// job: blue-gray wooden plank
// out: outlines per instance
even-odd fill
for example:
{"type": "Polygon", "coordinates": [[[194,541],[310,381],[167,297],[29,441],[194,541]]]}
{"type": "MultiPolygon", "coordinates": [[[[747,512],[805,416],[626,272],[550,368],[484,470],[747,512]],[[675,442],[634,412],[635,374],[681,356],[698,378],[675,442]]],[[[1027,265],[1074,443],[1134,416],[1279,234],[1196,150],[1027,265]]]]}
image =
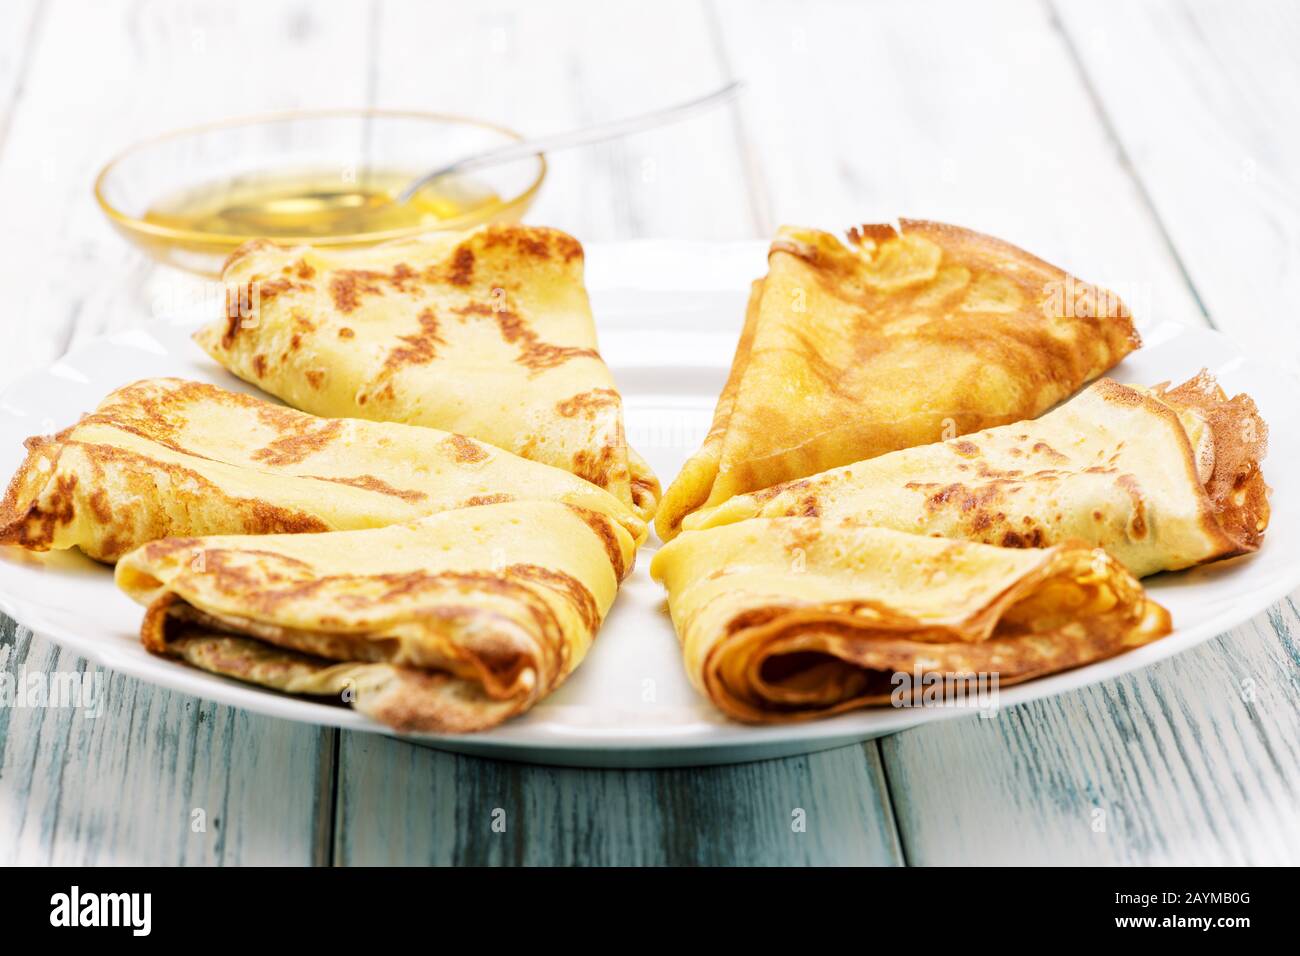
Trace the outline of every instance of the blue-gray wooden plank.
{"type": "Polygon", "coordinates": [[[883,748],[908,861],[915,864],[1236,864],[1294,864],[1300,857],[1300,739],[1295,705],[1300,686],[1300,621],[1290,599],[1271,612],[1206,645],[1119,680],[1008,710],[990,720],[966,719],[890,737],[883,748]]]}
{"type": "Polygon", "coordinates": [[[1057,3],[1054,9],[1081,68],[1108,118],[1116,140],[1212,323],[1255,351],[1294,372],[1300,372],[1300,334],[1291,315],[1300,293],[1300,112],[1295,93],[1300,87],[1300,5],[1286,0],[1183,0],[1177,3],[1135,4],[1103,0],[1092,3],[1057,3]]]}
{"type": "MultiPolygon", "coordinates": [[[[112,231],[93,201],[90,185],[99,166],[130,141],[175,126],[267,108],[357,103],[364,75],[368,10],[350,6],[323,15],[307,0],[211,5],[198,0],[86,3],[48,0],[31,21],[32,5],[0,4],[0,206],[5,212],[0,244],[0,284],[7,306],[0,318],[0,384],[61,354],[75,338],[153,318],[146,284],[151,267],[112,231]]],[[[334,732],[249,715],[113,675],[107,682],[105,715],[91,719],[75,708],[0,708],[0,863],[305,863],[328,860],[332,825],[334,732]]],[[[86,663],[5,620],[0,641],[8,649],[5,667],[37,676],[85,672],[86,663]]]]}
{"type": "Polygon", "coordinates": [[[323,861],[332,819],[334,733],[257,716],[174,693],[103,671],[0,617],[0,679],[11,687],[0,710],[0,864],[123,865],[167,865],[224,863],[292,865],[323,861]],[[71,676],[90,689],[79,699],[89,706],[22,706],[41,702],[32,688],[71,676]]]}
{"type": "MultiPolygon", "coordinates": [[[[1300,859],[1300,661],[1295,595],[1263,615],[1194,651],[1125,678],[1009,711],[993,721],[960,721],[897,735],[883,745],[907,858],[916,863],[1294,863],[1300,859]]],[[[1055,8],[1060,41],[1053,55],[1074,62],[1104,123],[1110,147],[1122,161],[1205,318],[1280,362],[1293,364],[1300,355],[1300,336],[1279,322],[1300,286],[1296,249],[1300,226],[1300,113],[1288,92],[1300,68],[1290,53],[1300,41],[1300,10],[1281,4],[1198,3],[1190,4],[1059,3],[1055,8]]]]}
{"type": "Polygon", "coordinates": [[[875,744],[857,745],[800,757],[720,767],[628,771],[549,768],[457,756],[372,735],[344,732],[341,740],[335,862],[350,864],[689,865],[804,865],[893,864],[901,862],[875,744]]]}
{"type": "MultiPolygon", "coordinates": [[[[898,6],[807,3],[793,17],[784,3],[718,2],[721,46],[751,87],[742,109],[775,220],[844,226],[846,217],[936,216],[1009,237],[1080,274],[1120,289],[1142,320],[1206,321],[1199,291],[1213,287],[1228,302],[1239,288],[1248,307],[1236,311],[1272,330],[1272,348],[1287,357],[1300,338],[1276,322],[1300,271],[1295,249],[1299,125],[1278,77],[1294,74],[1297,11],[1272,5],[1256,17],[1240,4],[1060,4],[1060,14],[1036,0],[975,5],[936,0],[898,6]],[[1207,219],[1200,211],[1226,204],[1232,213],[1207,219]],[[1149,165],[1158,185],[1139,175],[1149,165]]],[[[887,738],[881,743],[905,856],[911,863],[1052,862],[1177,862],[1300,858],[1296,843],[1295,646],[1286,635],[1294,606],[1285,605],[1221,640],[1143,674],[1003,713],[998,719],[950,721],[887,738]]],[[[1211,308],[1222,329],[1235,328],[1211,308]]]]}
{"type": "MultiPolygon", "coordinates": [[[[553,180],[581,185],[585,213],[553,189],[540,206],[605,239],[648,232],[741,236],[785,218],[838,227],[852,220],[924,211],[1003,232],[1101,282],[1144,285],[1156,314],[1186,317],[1203,297],[1216,324],[1275,322],[1295,283],[1295,130],[1271,76],[1294,68],[1295,16],[1284,5],[1267,6],[1267,17],[1237,16],[1235,3],[1139,7],[1061,5],[1059,36],[1044,32],[1053,11],[1035,3],[1003,3],[977,12],[940,0],[922,4],[923,35],[897,9],[836,4],[712,4],[675,8],[677,64],[700,63],[699,82],[732,72],[751,81],[733,131],[739,159],[708,138],[712,183],[693,191],[676,150],[656,164],[654,147],[612,146],[553,180]],[[834,52],[853,39],[881,41],[869,56],[834,52]],[[946,102],[924,78],[961,75],[946,102]],[[700,19],[712,23],[711,52],[698,49],[700,19]],[[1196,176],[1207,155],[1215,176],[1196,176]]],[[[337,795],[330,792],[334,736],[244,715],[113,678],[108,716],[0,713],[0,861],[244,861],[278,855],[295,860],[485,862],[893,862],[900,857],[876,745],[742,767],[656,772],[550,770],[454,757],[367,735],[341,735],[337,795]],[[173,826],[201,803],[219,824],[200,842],[173,826]],[[507,831],[495,840],[490,811],[505,810],[507,831]],[[796,808],[809,812],[804,834],[788,828],[796,808]]],[[[1005,713],[994,721],[959,721],[902,734],[883,744],[906,856],[914,863],[1031,858],[1092,862],[1259,861],[1297,858],[1296,612],[1290,601],[1230,636],[1137,676],[1005,713]]],[[[214,91],[194,76],[197,43],[241,51],[247,87],[274,87],[267,64],[311,61],[334,30],[315,21],[308,4],[255,4],[283,56],[261,58],[195,4],[100,4],[92,30],[39,29],[71,45],[91,35],[101,55],[127,34],[115,70],[100,71],[98,85],[131,104],[134,62],[170,80],[173,114],[188,97],[214,109],[214,91]]],[[[8,256],[28,287],[93,333],[103,316],[81,302],[105,276],[133,270],[82,195],[25,197],[13,190],[55,168],[70,183],[95,159],[38,140],[40,124],[9,118],[10,135],[0,161],[7,215],[48,254],[57,285],[30,256],[8,256]]],[[[601,44],[599,17],[555,54],[562,37],[507,3],[473,14],[503,57],[537,41],[557,57],[576,97],[620,62],[601,44]]],[[[64,59],[38,49],[0,63],[0,100],[22,81],[5,62],[36,63],[41,123],[73,123],[78,105],[51,98],[48,78],[64,59]]],[[[74,670],[80,663],[10,627],[10,667],[74,670]]],[[[363,8],[348,45],[373,87],[382,89],[385,69],[356,55],[357,39],[414,9],[402,3],[363,8]]],[[[1296,349],[1286,327],[1252,325],[1244,330],[1287,355],[1296,349]]],[[[45,14],[57,27],[75,14],[57,2],[45,14]]],[[[539,104],[537,116],[566,119],[570,108],[539,104]]],[[[440,103],[462,83],[424,87],[440,103]]],[[[609,108],[581,101],[576,117],[609,108]]],[[[415,90],[389,89],[408,106],[415,90]]]]}
{"type": "MultiPolygon", "coordinates": [[[[347,863],[404,862],[471,863],[891,863],[900,861],[876,743],[804,757],[730,767],[657,771],[598,771],[534,767],[447,755],[382,738],[344,732],[340,744],[336,861],[347,863]],[[490,812],[498,807],[506,812],[507,833],[492,832],[490,812]],[[806,812],[806,830],[791,829],[795,810],[806,812]]],[[[433,90],[441,92],[440,108],[485,115],[530,131],[571,126],[662,104],[713,88],[728,76],[706,7],[696,0],[675,0],[664,5],[551,3],[541,9],[498,1],[449,11],[411,2],[384,3],[380,17],[378,95],[385,104],[416,105],[433,90]],[[443,57],[412,59],[411,43],[429,31],[441,31],[457,38],[443,57]],[[526,81],[465,85],[459,78],[481,70],[485,61],[503,75],[530,78],[526,81]]],[[[583,238],[617,239],[661,235],[696,238],[753,236],[758,217],[741,136],[726,114],[713,115],[618,143],[555,157],[551,177],[533,219],[568,228],[583,238]]]]}

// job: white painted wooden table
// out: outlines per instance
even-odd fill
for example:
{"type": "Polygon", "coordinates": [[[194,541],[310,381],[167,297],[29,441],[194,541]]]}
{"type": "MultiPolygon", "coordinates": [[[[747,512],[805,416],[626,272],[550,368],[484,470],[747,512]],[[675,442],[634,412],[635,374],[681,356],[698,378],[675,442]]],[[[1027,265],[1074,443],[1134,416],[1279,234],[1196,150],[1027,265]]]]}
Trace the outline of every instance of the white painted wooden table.
{"type": "MultiPolygon", "coordinates": [[[[759,238],[784,221],[834,228],[901,215],[946,219],[1006,237],[1120,292],[1146,316],[1212,324],[1294,369],[1300,367],[1295,301],[1300,298],[1300,6],[1289,2],[835,2],[481,3],[152,0],[3,0],[0,24],[0,386],[87,336],[149,320],[155,269],[111,234],[90,199],[91,175],[112,152],[151,131],[278,108],[378,105],[476,114],[540,133],[687,97],[739,76],[749,89],[732,110],[585,152],[561,154],[531,218],[586,238],[759,238]]],[[[451,756],[375,737],[265,719],[107,675],[107,712],[93,720],[75,711],[0,708],[0,863],[1261,863],[1300,862],[1300,618],[1294,596],[1248,624],[1151,671],[982,720],[965,718],[810,757],[706,770],[603,772],[536,768],[451,756]],[[491,811],[508,808],[508,833],[492,833],[491,811]],[[807,832],[791,832],[792,809],[806,810],[807,832]],[[194,809],[206,811],[207,832],[192,831],[194,809]]],[[[5,620],[0,635],[9,672],[84,670],[86,663],[5,620]]]]}

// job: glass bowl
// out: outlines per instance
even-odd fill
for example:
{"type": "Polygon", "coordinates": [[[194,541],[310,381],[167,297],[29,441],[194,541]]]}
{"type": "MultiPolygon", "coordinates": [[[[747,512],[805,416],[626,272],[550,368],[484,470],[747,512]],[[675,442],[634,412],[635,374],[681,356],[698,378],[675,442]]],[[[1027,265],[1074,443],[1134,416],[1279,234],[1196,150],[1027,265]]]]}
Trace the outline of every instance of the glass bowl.
{"type": "MultiPolygon", "coordinates": [[[[443,114],[377,110],[335,110],[290,113],[240,119],[171,132],[134,144],[108,163],[98,175],[94,189],[97,202],[121,235],[160,262],[209,276],[219,275],[224,260],[239,244],[263,234],[248,228],[212,231],[175,224],[175,217],[158,217],[159,204],[174,203],[178,197],[230,195],[270,176],[337,176],[341,182],[379,176],[397,184],[465,155],[523,139],[519,133],[482,121],[443,114]]],[[[335,247],[359,247],[437,230],[461,230],[489,222],[518,221],[532,203],[547,171],[541,155],[475,171],[469,184],[478,201],[461,212],[455,205],[435,220],[401,227],[296,235],[279,232],[271,237],[278,243],[335,247]]]]}

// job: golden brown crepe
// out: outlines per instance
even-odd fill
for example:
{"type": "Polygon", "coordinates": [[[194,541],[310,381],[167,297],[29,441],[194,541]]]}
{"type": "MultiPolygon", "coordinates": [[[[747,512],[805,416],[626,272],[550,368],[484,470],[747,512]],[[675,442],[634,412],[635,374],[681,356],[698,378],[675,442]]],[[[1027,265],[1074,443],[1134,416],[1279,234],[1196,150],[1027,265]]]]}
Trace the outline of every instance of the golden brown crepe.
{"type": "Polygon", "coordinates": [[[153,542],[125,556],[117,565],[117,584],[147,609],[141,631],[145,647],[209,671],[286,692],[342,701],[376,720],[405,732],[463,732],[488,728],[525,711],[556,688],[580,664],[634,559],[635,546],[623,526],[605,515],[556,501],[509,502],[440,513],[412,523],[377,529],[316,534],[174,538],[153,542]]]}
{"type": "Polygon", "coordinates": [[[647,527],[626,503],[570,473],[518,457],[461,435],[425,428],[348,419],[323,419],[207,384],[170,378],[144,380],[111,393],[92,414],[55,436],[28,439],[29,453],[0,504],[0,542],[38,550],[78,547],[93,558],[110,562],[147,541],[174,535],[299,532],[357,529],[408,521],[439,511],[518,498],[559,500],[603,513],[619,521],[639,544],[647,527]]]}
{"type": "Polygon", "coordinates": [[[573,237],[549,228],[493,224],[463,234],[449,233],[351,251],[281,247],[259,240],[237,249],[224,268],[228,313],[196,334],[196,341],[224,367],[300,409],[323,416],[364,418],[441,428],[473,436],[524,457],[568,470],[602,487],[650,519],[660,494],[656,478],[625,441],[621,398],[600,355],[583,278],[583,248],[573,237]]]}
{"type": "Polygon", "coordinates": [[[1106,549],[1139,577],[1257,550],[1269,520],[1268,493],[1259,464],[1266,451],[1267,430],[1251,399],[1243,394],[1229,399],[1207,371],[1176,387],[1136,388],[1104,379],[1042,418],[983,431],[945,442],[902,450],[735,498],[687,517],[683,527],[700,530],[759,516],[816,515],[830,521],[846,519],[905,531],[1014,547],[1044,547],[1074,538],[1106,549]]]}
{"type": "Polygon", "coordinates": [[[664,541],[676,534],[685,515],[742,494],[881,454],[1039,415],[1118,362],[1140,344],[1127,310],[1114,295],[1087,284],[1001,240],[944,224],[902,219],[900,232],[890,225],[868,225],[850,231],[847,246],[828,233],[784,226],[771,246],[768,277],[755,284],[731,372],[705,443],[665,493],[655,523],[664,541]]]}
{"type": "Polygon", "coordinates": [[[1165,635],[1171,630],[1169,613],[1146,597],[1140,583],[1103,550],[1072,543],[1045,549],[1009,549],[816,518],[760,518],[703,531],[687,531],[656,553],[650,574],[665,585],[690,680],[728,716],[751,723],[809,719],[889,701],[912,677],[981,678],[1000,687],[1107,658],[1165,635]]]}

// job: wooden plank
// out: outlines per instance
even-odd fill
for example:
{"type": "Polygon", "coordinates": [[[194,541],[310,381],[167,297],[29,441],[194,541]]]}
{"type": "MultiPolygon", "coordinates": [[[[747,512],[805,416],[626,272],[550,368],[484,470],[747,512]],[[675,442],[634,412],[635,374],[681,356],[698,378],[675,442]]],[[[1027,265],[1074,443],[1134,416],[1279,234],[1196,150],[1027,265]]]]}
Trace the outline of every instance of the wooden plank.
{"type": "MultiPolygon", "coordinates": [[[[594,239],[642,235],[739,236],[784,220],[829,226],[907,213],[952,219],[1009,237],[1089,278],[1119,287],[1144,317],[1196,318],[1183,268],[1221,328],[1272,318],[1294,284],[1294,133],[1285,123],[1287,82],[1266,86],[1278,70],[1294,73],[1292,15],[1279,6],[1252,19],[1225,4],[1157,9],[1063,7],[1068,44],[1037,5],[883,7],[719,4],[710,45],[700,38],[695,5],[673,6],[666,28],[627,8],[536,13],[498,4],[480,11],[422,13],[405,3],[353,8],[322,25],[307,4],[205,8],[197,4],[52,6],[32,57],[39,111],[23,102],[0,160],[0,200],[7,212],[0,279],[25,330],[0,362],[0,380],[57,353],[69,337],[139,319],[145,267],[122,250],[82,193],[31,184],[83,182],[112,147],[152,128],[273,105],[359,101],[479,112],[540,131],[689,94],[733,71],[751,83],[739,120],[648,147],[633,145],[556,158],[556,172],[533,216],[594,239]],[[373,75],[357,80],[357,44],[373,30],[401,38],[373,75]],[[96,69],[96,84],[54,81],[69,62],[96,69]],[[1097,99],[1068,69],[1076,50],[1097,99]],[[684,51],[672,70],[654,69],[669,50],[684,51]],[[195,29],[220,51],[196,56],[195,29]],[[643,53],[609,37],[644,37],[643,53]]],[[[1000,715],[902,734],[884,745],[909,858],[914,862],[1284,862],[1295,857],[1297,618],[1293,601],[1243,630],[1137,676],[1000,715]]],[[[825,862],[894,859],[878,764],[847,751],[747,767],[662,773],[545,770],[457,758],[367,736],[345,735],[338,819],[341,861],[635,861],[825,862]],[[507,810],[508,831],[495,843],[479,829],[487,804],[507,810]],[[811,810],[803,841],[775,825],[797,805],[811,810]]],[[[122,720],[102,724],[50,711],[0,713],[0,859],[9,862],[300,860],[303,832],[328,830],[328,745],[275,737],[286,727],[215,708],[200,726],[225,726],[204,753],[230,751],[233,767],[187,757],[166,736],[185,737],[184,699],[115,679],[122,720]],[[149,850],[156,806],[171,820],[200,804],[234,830],[197,847],[174,831],[149,850]],[[221,784],[249,777],[253,751],[268,784],[226,799],[221,784]]],[[[10,630],[19,661],[44,669],[74,669],[50,646],[10,630]]],[[[1258,336],[1275,353],[1293,347],[1270,323],[1258,336]]]]}
{"type": "MultiPolygon", "coordinates": [[[[724,82],[700,3],[686,0],[648,5],[622,1],[594,5],[568,0],[537,5],[495,1],[470,5],[434,6],[414,0],[385,0],[378,11],[379,51],[375,81],[376,102],[384,106],[461,113],[491,119],[529,134],[552,133],[671,104],[710,91],[724,82]]],[[[528,220],[566,229],[585,241],[638,237],[740,238],[754,234],[747,187],[727,109],[621,140],[552,155],[549,177],[528,220]]]]}
{"type": "MultiPolygon", "coordinates": [[[[745,106],[747,135],[757,142],[775,219],[839,226],[852,219],[920,215],[968,224],[1008,237],[1082,275],[1119,288],[1141,319],[1205,320],[1197,298],[1185,280],[1177,230],[1172,245],[1152,213],[1144,184],[1131,176],[1127,145],[1111,139],[1110,102],[1078,74],[1067,39],[1039,5],[928,2],[903,8],[885,5],[804,4],[796,21],[783,6],[719,5],[719,33],[736,72],[754,88],[745,106]]],[[[993,721],[960,719],[884,740],[883,753],[907,860],[912,863],[1268,861],[1295,857],[1295,668],[1262,618],[1229,636],[1141,675],[1006,712],[993,721]],[[1258,701],[1241,701],[1240,681],[1250,678],[1258,701]],[[1093,833],[1094,809],[1106,812],[1107,830],[1093,833]]],[[[1123,60],[1121,97],[1132,110],[1131,88],[1145,84],[1145,64],[1164,54],[1154,33],[1131,47],[1115,40],[1132,10],[1070,3],[1068,19],[1102,20],[1094,35],[1107,50],[1106,73],[1123,60]]],[[[1168,124],[1147,110],[1130,117],[1147,141],[1164,143],[1168,124]]],[[[1194,178],[1196,149],[1188,142],[1168,149],[1170,163],[1183,163],[1183,179],[1194,178]]],[[[1158,87],[1143,92],[1153,109],[1173,94],[1158,87]]],[[[1289,626],[1294,605],[1271,615],[1278,627],[1289,626]]],[[[1142,16],[1166,21],[1179,15],[1168,6],[1142,16]]],[[[1222,244],[1237,241],[1218,229],[1205,231],[1222,244]]],[[[1276,55],[1258,60],[1260,82],[1276,55]]],[[[1181,76],[1185,99],[1198,85],[1181,76]]],[[[1197,134],[1212,140],[1208,121],[1197,134]]]]}
{"type": "Polygon", "coordinates": [[[16,0],[5,5],[3,16],[4,28],[0,35],[0,153],[4,149],[13,103],[21,93],[21,80],[26,71],[30,51],[39,40],[42,8],[38,0],[16,0]]]}
{"type": "Polygon", "coordinates": [[[1300,86],[1300,6],[1282,1],[1243,4],[1222,0],[1198,0],[1178,4],[1066,3],[1055,7],[1071,44],[1123,144],[1124,151],[1215,325],[1293,371],[1300,369],[1300,335],[1295,334],[1288,308],[1300,295],[1300,135],[1293,92],[1300,86]]]}
{"type": "Polygon", "coordinates": [[[854,746],[797,758],[731,766],[650,771],[606,771],[535,767],[452,755],[375,736],[344,734],[341,759],[337,861],[345,864],[675,865],[811,865],[886,864],[900,862],[891,815],[877,800],[884,788],[875,746],[854,746]]]}
{"type": "MultiPolygon", "coordinates": [[[[897,846],[875,744],[801,758],[734,767],[673,771],[584,771],[523,766],[448,755],[373,736],[345,733],[341,735],[336,860],[345,863],[409,862],[642,864],[896,862],[897,846]],[[495,835],[489,826],[493,808],[506,810],[507,832],[495,835]],[[806,810],[806,831],[795,833],[790,826],[795,808],[806,810]]],[[[694,3],[519,6],[499,3],[433,11],[422,5],[388,2],[380,10],[377,98],[382,104],[480,114],[529,131],[560,129],[684,99],[723,81],[702,7],[694,3]]],[[[701,238],[744,236],[755,230],[749,190],[731,116],[721,112],[619,143],[553,157],[551,180],[529,220],[568,229],[584,240],[666,235],[701,238]]]]}
{"type": "MultiPolygon", "coordinates": [[[[0,287],[6,295],[0,383],[60,355],[74,339],[150,320],[152,266],[111,232],[89,195],[93,174],[114,151],[145,135],[182,125],[264,109],[361,103],[369,19],[365,7],[340,7],[323,16],[310,2],[111,2],[88,4],[47,2],[0,157],[0,205],[6,213],[0,240],[0,287]]],[[[0,711],[0,860],[9,863],[153,862],[304,863],[328,858],[332,810],[334,733],[217,707],[114,676],[108,684],[108,713],[91,721],[68,709],[0,711]],[[207,810],[207,834],[190,833],[190,814],[196,807],[207,810]]],[[[84,663],[5,621],[6,642],[18,642],[9,664],[33,671],[79,672],[84,663]]]]}
{"type": "Polygon", "coordinates": [[[949,221],[1003,237],[1090,280],[1115,288],[1131,305],[1140,323],[1169,319],[1195,323],[1204,321],[1131,178],[1126,173],[1046,11],[1034,0],[972,4],[954,0],[924,0],[909,4],[805,2],[794,16],[786,3],[720,0],[714,29],[732,73],[748,85],[741,108],[744,134],[755,153],[755,179],[770,211],[770,223],[801,223],[839,232],[856,223],[907,217],[949,221]]]}
{"type": "Polygon", "coordinates": [[[908,861],[913,864],[1136,865],[1285,865],[1300,859],[1300,740],[1295,711],[1295,690],[1300,672],[1300,621],[1294,600],[1288,600],[1267,615],[1208,644],[1133,675],[1049,700],[1010,709],[991,719],[963,719],[885,739],[883,749],[908,861]]]}
{"type": "MultiPolygon", "coordinates": [[[[1293,699],[1300,666],[1294,641],[1295,599],[1203,647],[1140,674],[1009,712],[993,721],[965,721],[900,735],[883,745],[909,861],[923,863],[1286,863],[1300,855],[1300,823],[1294,815],[1300,784],[1296,761],[1300,724],[1293,699]],[[942,784],[953,776],[962,781],[958,790],[942,784]]],[[[1236,57],[1185,59],[1182,75],[1171,75],[1168,58],[1186,50],[1194,21],[1171,7],[1142,7],[1141,23],[1159,22],[1159,28],[1130,30],[1133,6],[1060,5],[1071,49],[1088,51],[1080,58],[1121,158],[1133,164],[1140,198],[1158,213],[1161,238],[1220,327],[1227,325],[1208,289],[1221,284],[1225,273],[1200,252],[1207,192],[1223,198],[1225,154],[1246,155],[1221,130],[1234,128],[1225,116],[1200,116],[1190,125],[1205,134],[1214,127],[1215,185],[1187,170],[1198,169],[1190,139],[1180,147],[1166,136],[1185,122],[1195,87],[1217,71],[1220,84],[1231,85],[1240,70],[1255,75],[1247,62],[1273,62],[1268,43],[1235,43],[1236,57]],[[1183,210],[1198,209],[1195,225],[1177,211],[1176,191],[1183,210]],[[1152,153],[1165,154],[1165,165],[1151,166],[1152,153]]],[[[1226,229],[1214,228],[1220,248],[1253,249],[1251,240],[1273,228],[1256,203],[1249,213],[1238,207],[1226,229]]],[[[1263,270],[1275,294],[1284,293],[1293,267],[1263,270]]],[[[1275,145],[1261,137],[1256,146],[1275,156],[1275,145]]],[[[1237,19],[1224,8],[1214,8],[1227,20],[1237,19]]],[[[1233,319],[1232,332],[1250,331],[1233,319]]]]}
{"type": "Polygon", "coordinates": [[[328,829],[333,807],[331,790],[316,783],[332,780],[332,736],[161,690],[92,666],[5,619],[0,619],[0,674],[9,674],[16,689],[75,677],[88,687],[87,707],[21,706],[7,693],[8,706],[0,706],[0,865],[185,865],[223,863],[279,865],[308,863],[320,832],[328,829]]]}
{"type": "Polygon", "coordinates": [[[7,145],[0,157],[0,206],[5,209],[5,232],[0,238],[0,286],[9,298],[7,347],[0,356],[0,385],[30,367],[54,360],[73,341],[151,319],[157,275],[151,264],[113,232],[93,200],[90,187],[98,170],[115,152],[148,135],[230,116],[308,106],[362,105],[369,12],[352,4],[326,15],[305,0],[212,5],[200,1],[82,4],[51,0],[43,11],[38,44],[30,53],[23,96],[10,120],[7,145]]]}

